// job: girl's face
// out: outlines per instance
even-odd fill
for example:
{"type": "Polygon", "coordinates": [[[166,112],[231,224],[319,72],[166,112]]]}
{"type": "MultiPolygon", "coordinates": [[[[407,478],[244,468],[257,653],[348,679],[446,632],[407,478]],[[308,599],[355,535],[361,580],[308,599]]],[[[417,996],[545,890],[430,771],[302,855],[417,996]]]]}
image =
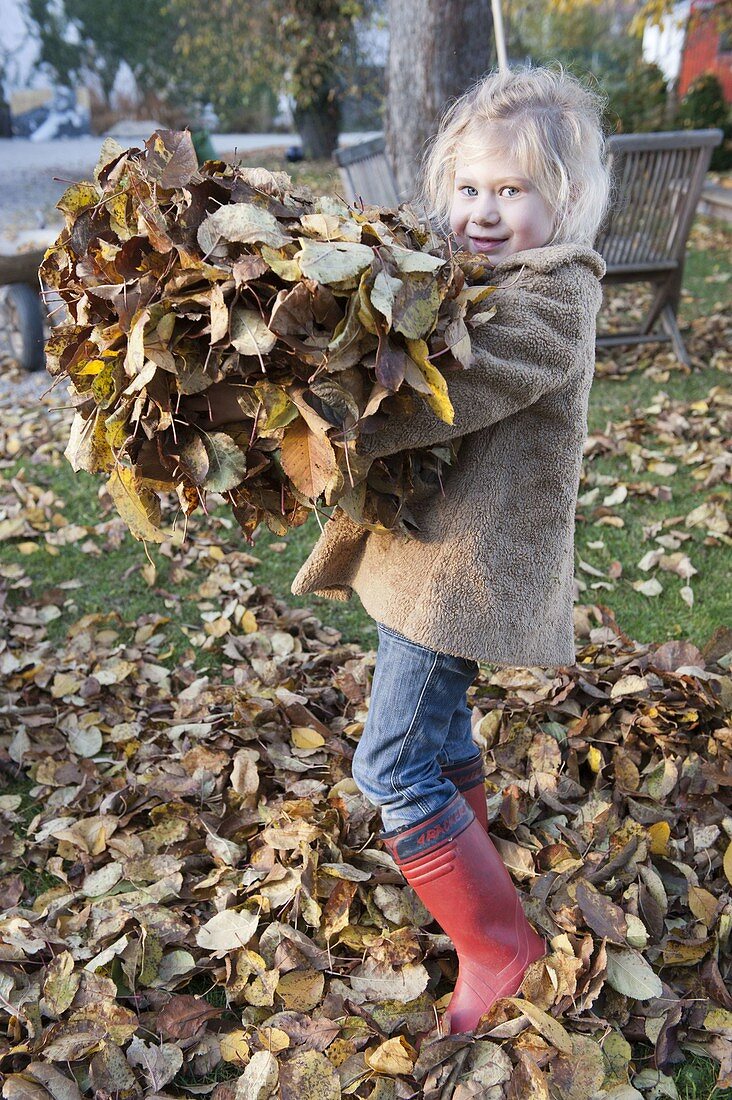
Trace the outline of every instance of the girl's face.
{"type": "Polygon", "coordinates": [[[518,164],[510,154],[497,150],[466,161],[462,153],[458,155],[450,215],[450,225],[461,249],[476,253],[486,253],[500,261],[518,251],[545,246],[553,231],[553,214],[531,181],[522,174],[518,164]]]}

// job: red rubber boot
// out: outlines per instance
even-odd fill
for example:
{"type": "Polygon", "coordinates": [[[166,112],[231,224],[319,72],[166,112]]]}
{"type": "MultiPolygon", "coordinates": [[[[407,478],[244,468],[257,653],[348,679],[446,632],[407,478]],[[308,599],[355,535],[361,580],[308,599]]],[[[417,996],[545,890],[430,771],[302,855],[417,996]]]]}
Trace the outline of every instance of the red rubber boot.
{"type": "Polygon", "coordinates": [[[479,753],[469,761],[456,764],[442,766],[440,773],[451,781],[469,804],[481,826],[488,832],[487,804],[485,794],[483,756],[479,753]]]}
{"type": "Polygon", "coordinates": [[[498,998],[517,993],[528,965],[545,954],[544,942],[527,921],[513,882],[494,845],[460,792],[456,793],[442,809],[414,825],[379,835],[405,878],[454,943],[459,963],[458,979],[444,1018],[444,1029],[450,1033],[470,1031],[498,998]]]}

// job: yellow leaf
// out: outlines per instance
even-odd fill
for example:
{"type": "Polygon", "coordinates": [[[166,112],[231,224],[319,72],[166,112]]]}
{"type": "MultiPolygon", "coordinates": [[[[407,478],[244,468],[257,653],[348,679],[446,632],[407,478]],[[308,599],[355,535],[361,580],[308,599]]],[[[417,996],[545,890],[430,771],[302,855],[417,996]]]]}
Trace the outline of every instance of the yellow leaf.
{"type": "Polygon", "coordinates": [[[387,1040],[374,1049],[365,1053],[364,1058],[368,1066],[377,1072],[393,1076],[400,1074],[411,1074],[417,1057],[417,1051],[401,1035],[387,1040]]]}
{"type": "Polygon", "coordinates": [[[83,210],[98,203],[101,197],[99,189],[92,183],[88,181],[80,181],[67,188],[62,197],[56,205],[63,213],[68,215],[67,224],[72,225],[76,216],[83,210]]]}
{"type": "Polygon", "coordinates": [[[430,396],[425,396],[425,400],[435,414],[442,420],[450,425],[454,423],[454,410],[448,394],[448,387],[445,379],[427,358],[429,351],[427,343],[423,340],[407,340],[407,345],[410,356],[422,373],[432,392],[430,396]]]}
{"type": "Polygon", "coordinates": [[[247,1033],[241,1029],[237,1029],[218,1037],[221,1055],[225,1062],[245,1063],[249,1060],[250,1054],[249,1044],[246,1040],[247,1033]]]}
{"type": "Polygon", "coordinates": [[[308,727],[293,727],[292,732],[292,740],[294,745],[300,749],[310,749],[317,748],[325,744],[325,739],[322,734],[308,727]]]}
{"type": "Polygon", "coordinates": [[[168,534],[160,529],[161,516],[159,499],[153,492],[145,487],[143,481],[128,467],[117,467],[110,476],[107,487],[121,517],[125,522],[134,538],[159,543],[168,539],[168,534]]]}
{"type": "Polygon", "coordinates": [[[241,630],[246,634],[257,632],[258,626],[256,618],[253,612],[247,609],[242,616],[240,624],[241,630]]]}
{"type": "Polygon", "coordinates": [[[274,1053],[286,1049],[290,1046],[290,1036],[284,1031],[275,1027],[265,1026],[258,1029],[258,1034],[264,1048],[274,1053]]]}
{"type": "Polygon", "coordinates": [[[79,972],[74,973],[74,962],[70,951],[64,950],[58,954],[52,959],[47,968],[43,986],[43,992],[45,1003],[44,1011],[46,1015],[53,1017],[59,1017],[69,1006],[75,997],[80,981],[81,976],[79,972]]]}
{"type": "Polygon", "coordinates": [[[119,449],[125,442],[129,434],[130,405],[122,405],[106,417],[103,422],[103,434],[110,448],[119,449]]]}
{"type": "MultiPolygon", "coordinates": [[[[482,302],[497,289],[493,286],[465,286],[461,292],[461,297],[474,306],[482,302]]],[[[471,315],[471,320],[475,321],[475,315],[471,315]]]]}
{"type": "Polygon", "coordinates": [[[566,1054],[571,1054],[573,1050],[572,1039],[561,1023],[556,1019],[529,1001],[516,997],[505,998],[527,1016],[537,1031],[556,1048],[566,1054]]]}
{"type": "Polygon", "coordinates": [[[204,622],[204,632],[209,636],[217,638],[222,637],[230,631],[231,627],[231,621],[224,616],[220,616],[210,622],[204,622]]]}
{"type": "Polygon", "coordinates": [[[293,970],[281,975],[277,987],[277,993],[283,1000],[287,1010],[307,1013],[312,1011],[320,1002],[323,994],[324,986],[324,975],[320,972],[313,970],[293,970]]]}
{"type": "Polygon", "coordinates": [[[593,773],[598,774],[603,764],[603,757],[601,751],[592,745],[588,751],[587,761],[593,773]]]}
{"type": "Polygon", "coordinates": [[[689,907],[694,916],[710,929],[715,921],[720,902],[712,893],[701,887],[691,884],[688,889],[688,901],[689,907]]]}
{"type": "Polygon", "coordinates": [[[133,234],[133,227],[128,224],[127,208],[128,202],[128,195],[117,193],[116,195],[112,195],[104,201],[110,217],[110,226],[121,240],[128,240],[133,234]]]}
{"type": "Polygon", "coordinates": [[[82,685],[82,678],[72,673],[59,673],[55,674],[51,689],[51,694],[53,698],[61,698],[72,694],[82,685]]]}
{"type": "Polygon", "coordinates": [[[103,359],[99,358],[95,358],[90,360],[77,372],[79,376],[92,375],[97,375],[104,369],[106,365],[103,359]]]}
{"type": "Polygon", "coordinates": [[[660,821],[651,825],[648,830],[650,841],[650,849],[653,855],[665,855],[668,843],[670,836],[670,827],[668,823],[664,821],[660,821]]]}
{"type": "Polygon", "coordinates": [[[719,1007],[713,1007],[707,1014],[704,1020],[704,1025],[707,1030],[732,1036],[732,1012],[726,1009],[719,1007]]]}

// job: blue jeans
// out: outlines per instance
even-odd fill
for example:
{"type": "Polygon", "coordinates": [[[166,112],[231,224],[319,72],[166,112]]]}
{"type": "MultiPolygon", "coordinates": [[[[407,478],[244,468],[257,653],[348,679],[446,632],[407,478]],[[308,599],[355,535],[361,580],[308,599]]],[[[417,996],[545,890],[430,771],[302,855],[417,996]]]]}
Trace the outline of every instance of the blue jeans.
{"type": "Polygon", "coordinates": [[[472,740],[470,714],[466,694],[478,671],[478,662],[438,652],[418,644],[377,622],[379,640],[367,719],[352,762],[352,775],[358,787],[369,801],[380,808],[385,831],[411,825],[440,810],[456,792],[456,786],[441,774],[441,766],[473,760],[479,750],[472,740]]]}

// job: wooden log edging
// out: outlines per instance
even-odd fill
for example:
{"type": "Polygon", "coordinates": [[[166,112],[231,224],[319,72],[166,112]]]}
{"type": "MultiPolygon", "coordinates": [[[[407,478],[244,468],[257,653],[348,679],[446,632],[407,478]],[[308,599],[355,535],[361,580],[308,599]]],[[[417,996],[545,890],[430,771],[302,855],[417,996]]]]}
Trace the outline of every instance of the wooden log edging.
{"type": "Polygon", "coordinates": [[[715,184],[704,184],[696,212],[728,222],[732,222],[732,188],[728,188],[715,184]]]}
{"type": "Polygon", "coordinates": [[[6,254],[0,253],[0,286],[12,283],[26,283],[39,290],[38,269],[44,257],[44,251],[31,251],[26,253],[6,254]]]}

